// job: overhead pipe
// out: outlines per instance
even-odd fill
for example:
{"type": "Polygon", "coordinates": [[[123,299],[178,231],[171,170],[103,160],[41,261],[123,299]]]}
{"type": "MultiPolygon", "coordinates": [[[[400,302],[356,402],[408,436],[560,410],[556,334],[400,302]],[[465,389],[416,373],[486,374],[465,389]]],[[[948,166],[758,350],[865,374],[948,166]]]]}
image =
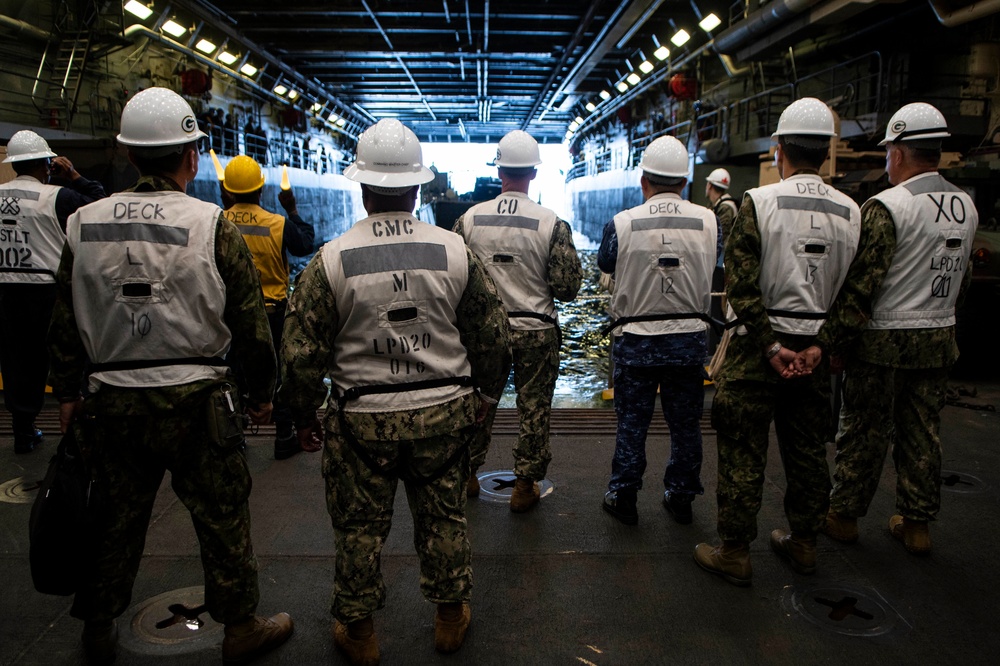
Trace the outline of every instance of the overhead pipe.
{"type": "Polygon", "coordinates": [[[955,9],[951,8],[950,3],[940,0],[928,0],[930,6],[938,21],[945,27],[955,27],[1000,11],[1000,0],[983,0],[955,9]]]}
{"type": "Polygon", "coordinates": [[[22,20],[13,18],[6,15],[0,14],[0,24],[11,28],[25,35],[44,41],[49,41],[51,37],[50,33],[22,20]]]}
{"type": "MultiPolygon", "coordinates": [[[[153,40],[196,60],[210,68],[240,81],[249,87],[269,98],[287,102],[283,97],[278,96],[270,89],[261,85],[254,80],[231,70],[201,53],[175,41],[141,24],[134,24],[125,29],[123,33],[124,37],[134,42],[138,37],[144,37],[153,40]]],[[[331,129],[353,139],[358,139],[348,131],[335,125],[327,123],[331,129]]]]}
{"type": "Polygon", "coordinates": [[[745,43],[761,35],[773,30],[790,19],[818,4],[823,0],[774,0],[761,9],[716,36],[713,41],[715,50],[721,54],[731,55],[745,43]]]}

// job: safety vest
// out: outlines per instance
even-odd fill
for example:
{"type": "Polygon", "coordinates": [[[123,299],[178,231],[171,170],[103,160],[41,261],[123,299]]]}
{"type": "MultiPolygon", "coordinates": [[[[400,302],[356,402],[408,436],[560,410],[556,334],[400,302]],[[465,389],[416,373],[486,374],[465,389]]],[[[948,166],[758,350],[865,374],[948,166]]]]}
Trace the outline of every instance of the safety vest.
{"type": "Polygon", "coordinates": [[[391,212],[365,218],[321,249],[327,277],[336,302],[339,316],[333,344],[334,358],[330,379],[342,396],[359,387],[376,387],[387,392],[365,394],[346,404],[345,411],[375,412],[417,409],[445,402],[473,391],[450,381],[471,375],[471,367],[456,324],[456,310],[468,283],[469,262],[465,243],[456,234],[420,221],[407,212],[391,212]],[[419,382],[444,384],[428,388],[413,388],[419,382]]]}
{"type": "Polygon", "coordinates": [[[462,227],[464,236],[469,246],[484,263],[489,273],[494,280],[508,313],[521,313],[510,318],[511,328],[517,330],[537,330],[552,327],[557,316],[554,300],[548,282],[547,269],[552,238],[557,220],[554,212],[532,201],[526,194],[518,192],[506,192],[496,199],[473,206],[463,217],[462,227]]]}
{"type": "Polygon", "coordinates": [[[226,301],[226,287],[216,265],[215,242],[220,208],[175,191],[119,193],[81,208],[68,220],[67,239],[74,256],[72,279],[74,311],[83,344],[95,368],[92,381],[125,387],[173,386],[224,376],[226,368],[208,365],[225,357],[231,345],[231,333],[223,318],[226,301]]]}
{"type": "Polygon", "coordinates": [[[223,212],[224,216],[238,227],[253,257],[254,263],[258,271],[265,301],[283,302],[287,297],[289,278],[288,260],[283,245],[284,217],[267,211],[255,204],[238,203],[223,212]]]}
{"type": "Polygon", "coordinates": [[[896,249],[889,269],[875,298],[869,329],[941,328],[955,325],[955,306],[960,286],[970,258],[972,242],[978,226],[978,213],[970,196],[935,172],[918,175],[873,197],[884,205],[892,216],[896,234],[896,249]]]}
{"type": "Polygon", "coordinates": [[[785,333],[803,335],[815,335],[823,324],[845,278],[858,246],[860,230],[860,208],[848,197],[823,181],[818,175],[800,173],[778,183],[747,191],[755,206],[762,247],[760,287],[772,329],[785,333]]]}
{"type": "Polygon", "coordinates": [[[0,186],[0,283],[53,283],[66,237],[59,223],[56,212],[56,200],[59,187],[41,183],[34,177],[23,175],[0,186]]]}
{"type": "Polygon", "coordinates": [[[611,310],[616,318],[663,315],[660,320],[625,323],[621,331],[639,335],[656,335],[705,331],[707,324],[698,315],[708,316],[711,303],[711,281],[716,258],[717,224],[715,215],[711,210],[684,200],[676,193],[659,193],[640,205],[620,213],[613,220],[618,243],[618,252],[615,271],[615,289],[611,299],[611,310]]]}

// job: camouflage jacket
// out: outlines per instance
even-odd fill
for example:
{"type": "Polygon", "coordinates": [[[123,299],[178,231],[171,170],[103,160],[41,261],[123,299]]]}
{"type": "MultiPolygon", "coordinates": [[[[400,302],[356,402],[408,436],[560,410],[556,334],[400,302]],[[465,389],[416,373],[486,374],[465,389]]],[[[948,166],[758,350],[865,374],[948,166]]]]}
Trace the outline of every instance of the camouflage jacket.
{"type": "MultiPolygon", "coordinates": [[[[322,252],[318,252],[299,276],[289,302],[282,342],[282,380],[280,395],[283,403],[289,407],[297,424],[308,424],[327,397],[327,389],[323,381],[334,362],[334,333],[338,328],[339,317],[336,300],[327,279],[322,252]]],[[[465,291],[456,310],[456,322],[471,365],[472,376],[484,394],[498,400],[506,383],[511,357],[511,334],[507,316],[495,286],[480,260],[468,248],[469,278],[465,291]]],[[[419,409],[387,413],[349,413],[347,421],[359,439],[384,441],[429,438],[447,433],[472,424],[480,403],[474,393],[447,402],[419,409]]],[[[328,423],[336,412],[332,399],[327,415],[328,423]]]]}
{"type": "MultiPolygon", "coordinates": [[[[250,253],[238,229],[220,215],[217,224],[215,245],[216,263],[226,288],[226,303],[223,317],[232,334],[231,354],[238,354],[243,359],[250,402],[257,404],[271,402],[276,382],[276,362],[257,272],[250,253]]],[[[79,395],[83,384],[87,357],[77,326],[72,299],[72,275],[75,257],[65,244],[56,278],[57,298],[53,311],[48,340],[50,355],[50,384],[58,398],[71,398],[79,395]]],[[[200,381],[178,386],[143,391],[162,396],[162,403],[166,406],[179,403],[186,397],[202,390],[212,382],[200,381]]],[[[153,176],[144,176],[129,191],[140,192],[178,190],[178,186],[169,179],[153,176]]]]}
{"type": "Polygon", "coordinates": [[[889,267],[895,242],[894,229],[891,220],[878,216],[863,217],[858,248],[839,293],[829,311],[828,317],[816,336],[804,336],[776,333],[772,328],[765,310],[760,285],[762,244],[755,207],[751,198],[745,196],[725,245],[726,289],[728,300],[749,334],[741,336],[735,334],[730,341],[721,375],[722,379],[748,379],[774,381],[780,379],[763,355],[764,349],[776,341],[791,349],[798,351],[815,344],[823,350],[824,356],[845,354],[852,348],[866,327],[870,315],[873,297],[889,267]]]}
{"type": "MultiPolygon", "coordinates": [[[[865,330],[853,351],[857,358],[872,364],[907,369],[949,367],[957,360],[959,352],[955,337],[955,326],[940,328],[882,330],[865,330]]],[[[871,226],[887,226],[890,230],[883,251],[887,260],[891,260],[896,248],[895,227],[890,213],[881,202],[871,199],[862,207],[862,229],[871,226]]],[[[965,270],[959,293],[958,304],[962,303],[972,280],[972,263],[970,259],[965,270]]],[[[880,281],[874,288],[872,302],[877,291],[880,281]]]]}

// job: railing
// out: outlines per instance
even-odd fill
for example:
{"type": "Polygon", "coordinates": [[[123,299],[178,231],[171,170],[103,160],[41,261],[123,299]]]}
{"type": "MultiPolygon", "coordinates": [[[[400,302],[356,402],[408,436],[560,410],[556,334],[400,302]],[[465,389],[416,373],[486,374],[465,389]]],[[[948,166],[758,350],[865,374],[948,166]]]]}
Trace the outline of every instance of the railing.
{"type": "MultiPolygon", "coordinates": [[[[629,165],[637,165],[642,152],[648,144],[660,136],[673,135],[690,147],[697,147],[709,138],[726,139],[730,144],[747,142],[770,136],[775,129],[781,113],[790,102],[802,96],[814,96],[825,100],[845,118],[857,118],[867,114],[885,112],[886,101],[883,86],[883,63],[881,53],[873,51],[791,82],[761,92],[699,115],[693,119],[679,122],[631,141],[629,165]],[[871,62],[867,68],[857,67],[866,60],[871,62]]],[[[601,151],[593,159],[588,156],[574,164],[567,173],[567,181],[582,175],[594,175],[604,171],[602,158],[608,151],[601,151]]],[[[967,102],[978,100],[962,99],[967,102]]]]}

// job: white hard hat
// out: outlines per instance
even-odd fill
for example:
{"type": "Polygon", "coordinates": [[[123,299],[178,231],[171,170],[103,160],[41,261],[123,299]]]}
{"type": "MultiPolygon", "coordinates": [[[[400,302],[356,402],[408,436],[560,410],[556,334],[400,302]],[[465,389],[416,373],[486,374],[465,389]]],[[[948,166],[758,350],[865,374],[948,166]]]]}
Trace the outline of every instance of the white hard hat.
{"type": "Polygon", "coordinates": [[[656,139],[645,149],[638,167],[643,171],[655,175],[666,177],[688,177],[689,156],[686,148],[679,140],[672,136],[664,136],[656,139]]]}
{"type": "Polygon", "coordinates": [[[939,139],[951,136],[947,129],[947,122],[939,110],[930,104],[921,102],[904,105],[891,117],[887,126],[885,138],[877,145],[881,146],[902,141],[939,139]]]}
{"type": "Polygon", "coordinates": [[[707,178],[707,182],[721,189],[726,190],[730,187],[731,180],[728,171],[722,168],[717,168],[711,172],[707,178]]]}
{"type": "Polygon", "coordinates": [[[57,157],[55,153],[51,151],[47,143],[41,136],[30,130],[22,130],[15,133],[11,138],[7,146],[7,156],[2,162],[7,163],[57,157]]]}
{"type": "Polygon", "coordinates": [[[829,107],[819,99],[807,97],[792,102],[782,113],[779,119],[776,131],[772,134],[772,138],[784,135],[806,135],[831,137],[836,135],[834,117],[829,107]]]}
{"type": "Polygon", "coordinates": [[[382,119],[368,129],[359,137],[355,162],[344,170],[344,176],[354,181],[371,186],[387,188],[409,187],[429,182],[434,179],[434,173],[422,164],[422,150],[416,135],[399,121],[395,119],[382,119]]]}
{"type": "Polygon", "coordinates": [[[513,130],[507,134],[499,141],[495,160],[490,166],[510,168],[530,168],[541,164],[538,142],[526,132],[521,130],[513,130]]]}
{"type": "Polygon", "coordinates": [[[189,103],[176,92],[165,88],[153,87],[137,93],[126,105],[122,111],[120,129],[117,139],[120,144],[134,148],[150,148],[176,146],[192,142],[208,135],[199,130],[195,116],[189,103]]]}

